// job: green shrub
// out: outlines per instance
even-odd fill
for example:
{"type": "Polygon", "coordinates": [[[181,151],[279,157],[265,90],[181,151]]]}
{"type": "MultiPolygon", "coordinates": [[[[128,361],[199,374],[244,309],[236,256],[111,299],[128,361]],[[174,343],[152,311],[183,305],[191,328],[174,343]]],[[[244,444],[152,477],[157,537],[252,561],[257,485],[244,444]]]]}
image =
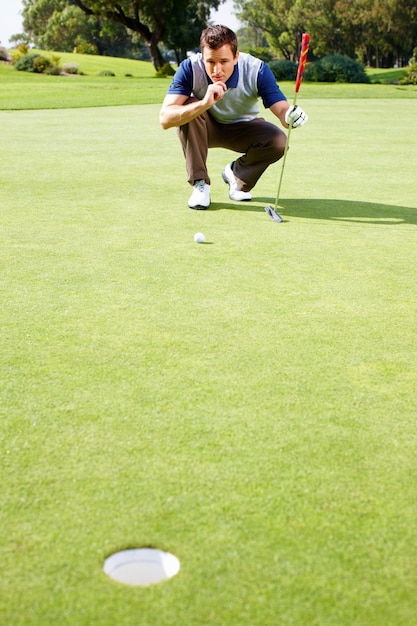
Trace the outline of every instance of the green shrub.
{"type": "Polygon", "coordinates": [[[55,66],[59,66],[60,64],[61,57],[57,55],[52,53],[51,56],[51,60],[53,65],[55,66]]]}
{"type": "Polygon", "coordinates": [[[15,66],[16,70],[21,71],[33,71],[33,64],[34,60],[38,55],[39,54],[32,53],[30,54],[26,54],[17,58],[15,62],[15,66]]]}
{"type": "Polygon", "coordinates": [[[16,65],[17,61],[27,54],[28,54],[29,50],[29,46],[25,44],[21,43],[17,47],[10,50],[9,53],[12,65],[16,65]]]}
{"type": "Polygon", "coordinates": [[[60,67],[52,64],[51,66],[46,69],[44,73],[47,75],[61,75],[62,71],[60,67]]]}
{"type": "Polygon", "coordinates": [[[250,48],[248,49],[248,53],[268,63],[273,60],[273,55],[270,48],[262,47],[253,47],[255,48],[250,48]]]}
{"type": "Polygon", "coordinates": [[[30,53],[26,54],[17,60],[15,64],[15,68],[19,71],[24,71],[38,73],[42,73],[48,68],[52,66],[51,61],[38,53],[30,53]]]}
{"type": "Polygon", "coordinates": [[[33,63],[33,72],[38,73],[42,73],[46,72],[47,69],[51,68],[53,64],[52,64],[51,60],[41,55],[38,55],[34,58],[33,63]]]}
{"type": "Polygon", "coordinates": [[[371,81],[365,72],[363,64],[344,55],[329,55],[324,57],[320,60],[310,65],[306,70],[304,78],[309,81],[322,82],[366,83],[371,81]]]}
{"type": "Polygon", "coordinates": [[[286,80],[291,81],[295,80],[297,73],[297,64],[290,60],[284,59],[280,59],[269,62],[268,65],[272,71],[277,81],[281,81],[286,80]]]}
{"type": "Polygon", "coordinates": [[[99,53],[97,46],[93,44],[86,42],[82,41],[82,42],[77,43],[74,52],[81,54],[98,55],[99,53]]]}
{"type": "Polygon", "coordinates": [[[113,72],[109,70],[103,70],[99,72],[97,72],[96,76],[115,76],[114,72],[113,72]]]}
{"type": "Polygon", "coordinates": [[[175,71],[170,64],[171,63],[165,63],[162,67],[157,70],[156,75],[157,78],[162,78],[172,76],[175,74],[175,71]]]}
{"type": "Polygon", "coordinates": [[[415,62],[406,69],[406,73],[404,77],[401,79],[400,83],[405,85],[406,84],[417,85],[417,62],[415,62]]]}
{"type": "Polygon", "coordinates": [[[50,75],[58,75],[62,72],[59,66],[59,56],[52,56],[52,60],[38,53],[26,53],[22,56],[17,56],[14,64],[16,69],[19,71],[24,71],[36,73],[42,73],[50,75]]]}

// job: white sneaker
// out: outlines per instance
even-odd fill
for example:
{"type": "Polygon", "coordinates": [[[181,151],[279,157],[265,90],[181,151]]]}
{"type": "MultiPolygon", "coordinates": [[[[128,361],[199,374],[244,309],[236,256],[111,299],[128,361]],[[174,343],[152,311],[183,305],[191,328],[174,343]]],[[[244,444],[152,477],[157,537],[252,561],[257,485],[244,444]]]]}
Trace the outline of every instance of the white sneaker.
{"type": "Polygon", "coordinates": [[[230,199],[237,201],[248,201],[252,199],[251,194],[237,189],[237,182],[231,167],[232,163],[230,163],[223,169],[222,175],[224,182],[229,185],[229,195],[230,199]]]}
{"type": "Polygon", "coordinates": [[[193,185],[194,189],[193,192],[189,199],[188,203],[188,207],[193,209],[202,210],[207,209],[210,205],[210,185],[206,184],[204,180],[196,180],[193,185]]]}

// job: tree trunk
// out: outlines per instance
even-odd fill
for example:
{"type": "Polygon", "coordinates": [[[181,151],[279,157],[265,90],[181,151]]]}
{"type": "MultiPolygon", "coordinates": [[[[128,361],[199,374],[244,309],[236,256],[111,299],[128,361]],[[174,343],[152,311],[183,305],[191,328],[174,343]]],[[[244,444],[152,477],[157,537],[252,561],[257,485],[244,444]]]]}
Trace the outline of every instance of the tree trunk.
{"type": "Polygon", "coordinates": [[[158,71],[166,62],[162,55],[162,54],[154,37],[152,35],[151,38],[146,40],[146,44],[148,48],[150,54],[151,60],[156,71],[158,71]]]}
{"type": "Polygon", "coordinates": [[[153,33],[148,26],[140,21],[138,11],[133,18],[125,14],[123,10],[119,5],[115,5],[113,10],[108,10],[95,7],[91,8],[84,4],[84,0],[72,0],[72,2],[88,15],[103,16],[111,20],[122,24],[126,27],[133,31],[141,34],[144,39],[149,50],[152,62],[156,71],[162,67],[166,62],[158,46],[159,39],[154,31],[153,33]]]}

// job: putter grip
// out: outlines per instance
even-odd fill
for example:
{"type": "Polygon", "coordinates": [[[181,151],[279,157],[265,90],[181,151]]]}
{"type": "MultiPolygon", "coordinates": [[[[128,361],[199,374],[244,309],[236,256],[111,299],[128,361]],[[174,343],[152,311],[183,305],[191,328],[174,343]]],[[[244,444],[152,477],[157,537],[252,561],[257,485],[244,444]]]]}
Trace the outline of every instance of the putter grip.
{"type": "Polygon", "coordinates": [[[303,77],[306,63],[310,40],[310,35],[305,32],[302,36],[301,51],[298,68],[296,80],[295,92],[298,93],[303,77]]]}

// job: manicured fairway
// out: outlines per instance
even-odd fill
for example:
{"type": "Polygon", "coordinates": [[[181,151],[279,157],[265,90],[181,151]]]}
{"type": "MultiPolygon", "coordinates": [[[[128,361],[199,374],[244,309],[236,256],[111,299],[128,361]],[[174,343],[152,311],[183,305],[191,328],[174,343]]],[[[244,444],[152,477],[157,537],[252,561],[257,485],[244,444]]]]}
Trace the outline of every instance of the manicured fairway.
{"type": "Polygon", "coordinates": [[[417,611],[417,375],[416,278],[417,204],[415,162],[417,99],[311,99],[304,103],[311,121],[292,134],[281,196],[283,224],[275,224],[263,210],[274,199],[280,166],[271,167],[255,189],[253,202],[242,205],[229,201],[219,172],[233,155],[220,149],[210,153],[213,204],[210,211],[193,212],[185,206],[190,192],[175,131],[160,131],[157,105],[80,109],[0,112],[2,147],[0,233],[1,286],[0,405],[2,445],[0,618],[8,626],[186,626],[415,626],[417,611]],[[170,581],[147,588],[131,588],[112,582],[102,571],[104,559],[117,549],[152,546],[173,552],[181,561],[181,572],[170,581]],[[205,233],[206,244],[193,243],[196,231],[205,233]]]}

